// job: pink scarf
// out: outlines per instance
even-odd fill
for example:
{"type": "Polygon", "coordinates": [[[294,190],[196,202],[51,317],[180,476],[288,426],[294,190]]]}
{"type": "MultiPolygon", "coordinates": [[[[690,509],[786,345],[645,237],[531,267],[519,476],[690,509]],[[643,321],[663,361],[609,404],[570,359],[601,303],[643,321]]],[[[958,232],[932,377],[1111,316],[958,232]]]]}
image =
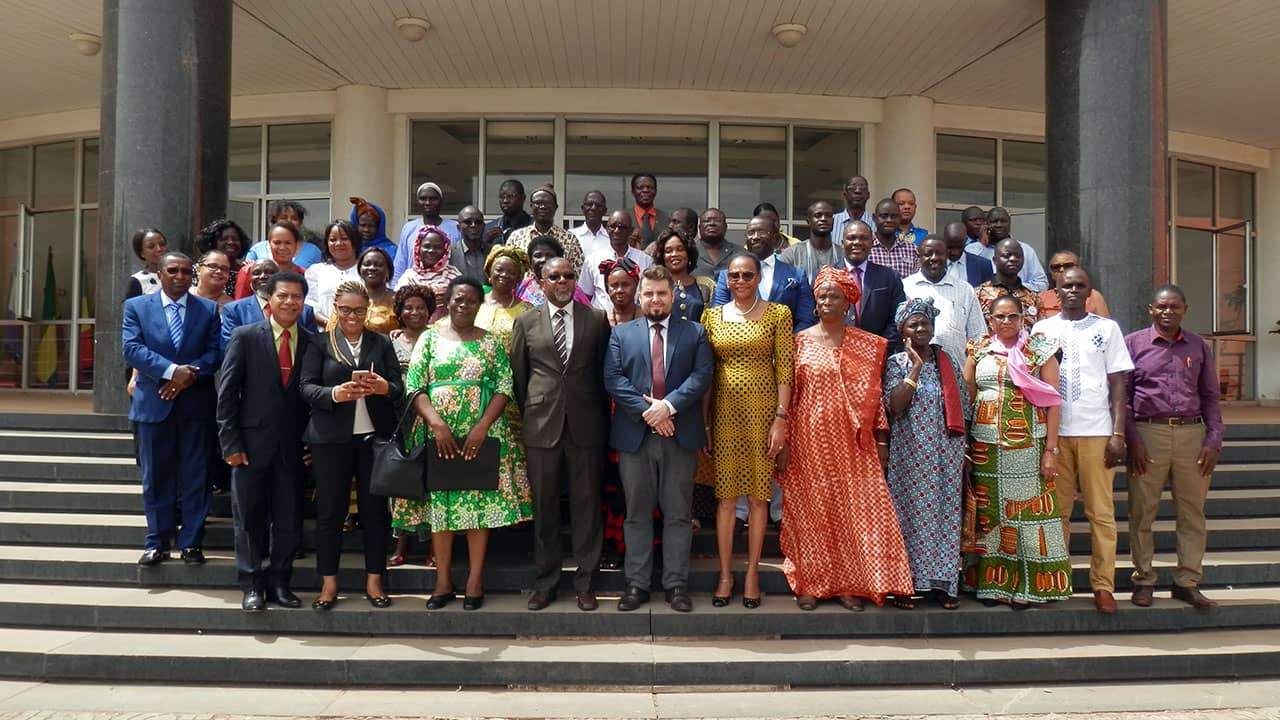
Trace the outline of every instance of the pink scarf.
{"type": "Polygon", "coordinates": [[[1029,336],[1027,332],[1023,330],[1012,348],[1008,348],[996,335],[991,336],[993,347],[1004,349],[1007,359],[1007,365],[1012,381],[1030,403],[1036,407],[1045,408],[1059,406],[1063,400],[1057,389],[1034,376],[1027,368],[1025,356],[1023,351],[1029,336]]]}

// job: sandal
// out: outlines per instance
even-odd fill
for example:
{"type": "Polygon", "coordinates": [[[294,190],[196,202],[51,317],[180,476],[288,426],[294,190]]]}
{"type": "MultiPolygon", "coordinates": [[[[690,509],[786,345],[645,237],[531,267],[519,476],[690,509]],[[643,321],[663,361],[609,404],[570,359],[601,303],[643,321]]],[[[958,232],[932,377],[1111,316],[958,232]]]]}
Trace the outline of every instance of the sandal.
{"type": "Polygon", "coordinates": [[[798,608],[804,611],[813,611],[817,609],[818,601],[816,597],[808,595],[797,596],[796,600],[798,608]]]}
{"type": "Polygon", "coordinates": [[[915,609],[915,603],[912,596],[904,595],[892,595],[890,599],[891,602],[894,607],[905,610],[911,610],[915,609]]]}
{"type": "MultiPolygon", "coordinates": [[[[731,576],[727,594],[723,595],[713,595],[712,602],[713,607],[726,607],[729,603],[732,597],[735,584],[735,578],[731,576]]],[[[723,583],[722,580],[717,586],[717,591],[723,583]]]]}
{"type": "Polygon", "coordinates": [[[390,557],[386,563],[388,567],[396,567],[404,565],[406,560],[403,554],[395,554],[390,557]]]}
{"type": "Polygon", "coordinates": [[[838,599],[839,603],[846,609],[850,611],[859,612],[866,610],[862,599],[854,596],[839,596],[838,599]]]}

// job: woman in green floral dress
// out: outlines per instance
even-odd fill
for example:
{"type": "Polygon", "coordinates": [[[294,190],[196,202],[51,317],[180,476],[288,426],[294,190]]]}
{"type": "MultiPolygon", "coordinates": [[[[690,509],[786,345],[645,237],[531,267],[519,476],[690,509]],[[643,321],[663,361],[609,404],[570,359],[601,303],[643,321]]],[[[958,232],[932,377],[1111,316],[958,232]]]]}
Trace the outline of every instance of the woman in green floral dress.
{"type": "MultiPolygon", "coordinates": [[[[499,340],[474,324],[476,315],[485,295],[478,282],[467,277],[452,279],[446,292],[448,318],[425,329],[418,342],[406,376],[406,390],[425,389],[413,402],[421,421],[415,427],[409,444],[420,445],[429,437],[436,438],[441,455],[474,459],[485,437],[498,438],[500,458],[497,491],[433,491],[426,505],[408,503],[401,511],[407,514],[424,514],[432,529],[432,540],[437,569],[434,591],[426,606],[430,609],[440,609],[456,598],[451,576],[452,543],[456,532],[466,531],[469,565],[463,608],[477,610],[483,605],[483,571],[490,528],[513,525],[532,518],[532,502],[523,449],[502,414],[512,394],[512,378],[507,355],[499,340]]],[[[404,517],[397,517],[395,525],[407,524],[404,517]]]]}

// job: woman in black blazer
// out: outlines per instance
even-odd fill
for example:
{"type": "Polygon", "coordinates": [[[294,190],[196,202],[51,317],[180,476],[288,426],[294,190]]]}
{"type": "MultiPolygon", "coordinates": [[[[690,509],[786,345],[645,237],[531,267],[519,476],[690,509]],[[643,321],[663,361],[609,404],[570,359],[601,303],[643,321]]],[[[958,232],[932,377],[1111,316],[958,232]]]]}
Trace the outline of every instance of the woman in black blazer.
{"type": "Polygon", "coordinates": [[[370,494],[373,437],[391,437],[399,417],[395,406],[404,393],[399,363],[389,338],[363,328],[369,305],[367,290],[359,281],[345,281],[337,287],[331,314],[337,321],[333,331],[321,334],[310,343],[301,365],[301,394],[312,410],[303,438],[310,447],[315,475],[317,515],[317,572],[323,577],[321,592],[312,605],[315,610],[329,610],[338,600],[337,578],[345,518],[348,509],[351,478],[357,479],[357,502],[361,518],[366,572],[366,597],[374,607],[383,608],[391,604],[382,586],[390,521],[387,500],[370,494]]]}

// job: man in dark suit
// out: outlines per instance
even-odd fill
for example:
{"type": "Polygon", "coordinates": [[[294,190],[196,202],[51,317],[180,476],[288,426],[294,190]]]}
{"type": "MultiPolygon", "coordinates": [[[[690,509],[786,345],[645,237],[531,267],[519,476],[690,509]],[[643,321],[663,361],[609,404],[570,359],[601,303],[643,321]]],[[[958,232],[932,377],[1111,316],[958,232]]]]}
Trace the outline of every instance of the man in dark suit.
{"type": "Polygon", "coordinates": [[[537,574],[527,608],[540,611],[555,600],[561,572],[560,527],[560,498],[561,476],[565,478],[568,490],[573,552],[577,565],[573,583],[579,610],[596,610],[598,603],[593,587],[602,549],[603,533],[600,505],[601,470],[608,423],[608,406],[601,372],[610,329],[604,312],[573,301],[576,275],[568,259],[554,258],[544,264],[541,285],[547,300],[540,308],[517,317],[513,327],[510,356],[515,394],[523,415],[523,437],[534,506],[534,552],[537,574]]]}
{"type": "Polygon", "coordinates": [[[308,421],[308,407],[301,396],[299,367],[312,333],[298,324],[305,296],[305,279],[295,272],[282,272],[272,275],[266,283],[270,319],[238,328],[231,337],[218,380],[217,418],[223,458],[232,468],[232,494],[237,572],[243,595],[242,608],[246,611],[262,610],[268,600],[286,607],[299,607],[301,601],[289,590],[294,556],[302,538],[302,488],[306,472],[302,436],[308,421]],[[262,562],[269,559],[266,571],[262,562]]]}
{"type": "Polygon", "coordinates": [[[632,176],[630,186],[634,202],[632,210],[634,215],[633,247],[647,248],[669,225],[668,214],[654,206],[657,190],[657,179],[653,174],[643,173],[632,176]]]}
{"type": "MultiPolygon", "coordinates": [[[[250,279],[253,295],[228,303],[222,308],[221,323],[220,351],[224,353],[235,329],[241,326],[261,322],[266,318],[265,313],[268,307],[267,280],[279,270],[274,260],[268,258],[254,262],[251,272],[250,279]]],[[[300,319],[302,326],[309,331],[316,329],[314,310],[309,306],[304,306],[300,319]]]]}
{"type": "MultiPolygon", "coordinates": [[[[781,260],[775,250],[777,234],[770,219],[757,216],[750,221],[746,235],[746,249],[760,259],[763,276],[758,291],[765,300],[787,306],[791,310],[794,333],[815,325],[814,300],[810,283],[804,271],[781,260]]],[[[712,306],[724,305],[730,301],[731,297],[727,284],[727,270],[722,270],[717,276],[717,283],[712,300],[712,306]]]]}
{"type": "Polygon", "coordinates": [[[885,338],[889,341],[889,355],[901,350],[901,337],[893,318],[899,304],[907,300],[901,279],[893,269],[868,261],[872,243],[872,230],[869,225],[856,219],[846,226],[842,240],[845,256],[846,268],[862,290],[860,302],[850,309],[847,321],[862,329],[885,338]]]}
{"type": "Polygon", "coordinates": [[[194,268],[189,256],[172,251],[161,258],[160,292],[127,299],[122,322],[122,349],[126,364],[138,371],[128,419],[134,423],[140,469],[148,531],[139,565],[151,566],[169,557],[170,544],[176,540],[186,564],[204,563],[201,547],[209,500],[207,471],[212,439],[202,430],[211,425],[215,400],[213,378],[219,357],[219,321],[216,304],[189,293],[194,268]],[[181,529],[175,528],[175,517],[180,507],[181,529]]]}
{"type": "Polygon", "coordinates": [[[702,325],[671,316],[674,280],[666,267],[657,264],[643,271],[639,288],[641,309],[645,317],[614,327],[604,365],[605,388],[616,403],[609,444],[620,453],[619,469],[626,500],[624,569],[628,587],[618,604],[618,610],[633,611],[649,601],[653,546],[652,510],[656,503],[663,512],[663,587],[672,610],[687,612],[693,610],[687,587],[692,531],[691,504],[698,451],[707,444],[701,399],[710,387],[713,373],[713,354],[702,325]]]}
{"type": "Polygon", "coordinates": [[[942,238],[946,246],[948,259],[947,274],[967,283],[972,287],[976,287],[992,279],[994,273],[992,263],[980,255],[966,252],[965,248],[968,238],[967,230],[964,223],[958,221],[947,224],[943,230],[942,238]]]}

